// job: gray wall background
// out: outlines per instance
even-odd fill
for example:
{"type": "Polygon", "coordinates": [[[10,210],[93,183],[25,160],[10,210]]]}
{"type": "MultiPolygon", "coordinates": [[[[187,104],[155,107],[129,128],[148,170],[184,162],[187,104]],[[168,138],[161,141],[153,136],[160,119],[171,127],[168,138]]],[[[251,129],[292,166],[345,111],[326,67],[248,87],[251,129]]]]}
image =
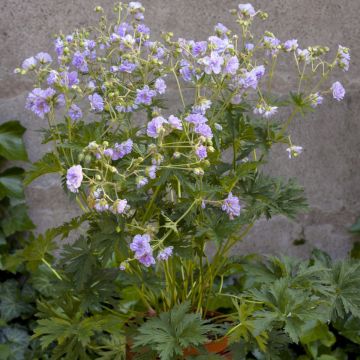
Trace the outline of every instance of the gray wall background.
{"type": "MultiPolygon", "coordinates": [[[[325,250],[335,257],[344,257],[350,250],[355,239],[347,231],[347,227],[352,224],[360,213],[360,140],[360,86],[359,44],[360,36],[360,0],[257,0],[252,2],[254,6],[268,12],[271,19],[259,26],[259,30],[267,29],[274,32],[281,40],[298,38],[302,47],[317,44],[326,44],[335,49],[339,43],[352,49],[352,64],[349,72],[338,74],[347,89],[346,100],[340,103],[328,100],[314,115],[294,122],[291,129],[293,142],[304,147],[304,153],[296,160],[288,160],[284,148],[274,150],[266,170],[273,174],[296,178],[305,187],[311,210],[292,221],[279,217],[269,221],[261,220],[247,238],[235,249],[240,253],[258,251],[264,253],[282,253],[304,256],[315,246],[325,250]],[[300,239],[307,240],[303,246],[294,246],[293,241],[300,239]]],[[[20,65],[22,60],[41,51],[52,51],[52,34],[61,31],[65,33],[71,32],[74,28],[93,24],[96,18],[93,9],[97,4],[110,9],[114,2],[107,0],[0,0],[0,122],[18,118],[28,129],[25,138],[31,161],[38,160],[50,147],[40,144],[41,135],[37,131],[47,124],[24,109],[25,99],[32,86],[30,81],[12,74],[14,68],[20,65]]],[[[239,2],[228,0],[142,0],[146,10],[146,22],[155,34],[162,30],[173,31],[175,36],[202,40],[206,38],[216,23],[220,21],[227,25],[234,24],[227,10],[236,7],[239,2]]],[[[39,232],[68,220],[78,212],[76,204],[69,201],[61,190],[57,177],[46,177],[35,182],[26,190],[32,220],[37,224],[39,232]]],[[[282,74],[282,81],[287,82],[287,71],[282,74]]]]}

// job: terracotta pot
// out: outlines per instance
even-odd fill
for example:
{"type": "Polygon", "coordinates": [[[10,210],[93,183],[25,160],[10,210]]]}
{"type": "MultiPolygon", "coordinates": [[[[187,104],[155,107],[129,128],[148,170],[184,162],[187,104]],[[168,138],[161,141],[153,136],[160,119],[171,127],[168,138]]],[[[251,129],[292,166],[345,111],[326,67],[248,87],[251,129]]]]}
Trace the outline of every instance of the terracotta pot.
{"type": "MultiPolygon", "coordinates": [[[[226,352],[228,348],[229,342],[228,344],[228,340],[227,336],[222,338],[214,341],[212,341],[204,345],[205,349],[210,353],[217,354],[223,354],[224,358],[224,359],[228,359],[231,360],[232,358],[230,354],[226,354],[226,352]]],[[[184,355],[187,356],[194,355],[198,355],[199,353],[197,349],[193,348],[189,348],[184,350],[184,355]]]]}

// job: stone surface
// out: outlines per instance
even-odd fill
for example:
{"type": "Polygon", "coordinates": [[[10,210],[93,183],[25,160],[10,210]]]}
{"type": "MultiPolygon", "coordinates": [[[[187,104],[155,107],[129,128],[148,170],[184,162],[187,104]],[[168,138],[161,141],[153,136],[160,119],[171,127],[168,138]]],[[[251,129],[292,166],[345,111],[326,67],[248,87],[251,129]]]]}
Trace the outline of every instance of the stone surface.
{"type": "MultiPolygon", "coordinates": [[[[360,88],[359,42],[360,32],[358,17],[360,10],[360,1],[350,0],[279,0],[265,1],[257,0],[252,3],[270,14],[270,20],[258,27],[258,32],[267,29],[274,32],[281,40],[297,37],[302,45],[323,44],[336,48],[339,43],[352,49],[352,62],[351,71],[340,75],[348,90],[346,101],[339,103],[327,101],[316,114],[305,120],[300,118],[295,121],[291,129],[293,142],[305,148],[304,154],[296,160],[288,160],[283,148],[274,149],[267,170],[271,174],[297,178],[306,189],[311,208],[309,212],[292,221],[280,217],[269,221],[261,220],[236,251],[242,253],[257,251],[265,253],[283,253],[304,256],[316,246],[330,252],[335,257],[345,257],[355,240],[347,233],[347,228],[360,213],[359,155],[360,151],[360,88]],[[306,244],[294,247],[293,241],[304,239],[306,244]]],[[[105,8],[113,5],[111,0],[78,0],[74,1],[60,0],[1,0],[0,5],[0,42],[1,46],[0,69],[0,121],[19,119],[28,129],[25,137],[31,160],[35,161],[48,149],[48,145],[41,145],[38,130],[47,125],[24,110],[25,97],[31,86],[31,81],[13,75],[12,71],[23,59],[43,50],[51,50],[51,34],[61,31],[67,33],[69,29],[92,24],[96,18],[92,8],[100,4],[105,8]]],[[[226,10],[236,7],[237,2],[228,0],[142,0],[147,9],[147,22],[157,34],[161,30],[171,30],[179,37],[203,39],[218,21],[231,25],[232,18],[226,10]]],[[[27,190],[27,197],[31,209],[30,213],[40,232],[51,226],[59,225],[77,213],[76,207],[63,193],[56,177],[46,177],[32,184],[27,190]]],[[[288,80],[286,67],[279,84],[286,84],[288,80]]]]}

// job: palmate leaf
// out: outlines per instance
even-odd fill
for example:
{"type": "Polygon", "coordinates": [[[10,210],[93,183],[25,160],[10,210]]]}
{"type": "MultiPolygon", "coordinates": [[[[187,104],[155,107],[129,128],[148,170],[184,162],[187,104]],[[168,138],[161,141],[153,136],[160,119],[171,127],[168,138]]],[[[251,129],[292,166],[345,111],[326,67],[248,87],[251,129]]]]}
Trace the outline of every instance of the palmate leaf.
{"type": "Polygon", "coordinates": [[[30,230],[35,228],[35,226],[28,215],[27,210],[25,203],[21,203],[21,204],[11,207],[5,212],[5,216],[1,221],[1,226],[5,235],[5,236],[9,236],[17,232],[23,231],[30,230]]]}
{"type": "Polygon", "coordinates": [[[304,194],[303,188],[298,185],[292,180],[286,182],[280,179],[275,179],[261,174],[259,174],[252,180],[245,181],[240,184],[240,188],[244,194],[245,201],[257,217],[258,217],[264,214],[268,219],[275,215],[283,215],[293,219],[297,215],[299,211],[306,210],[308,206],[304,194]]]}
{"type": "Polygon", "coordinates": [[[134,346],[139,347],[146,346],[157,352],[161,360],[170,360],[177,356],[181,356],[184,349],[190,346],[199,346],[207,341],[206,334],[215,328],[201,319],[200,314],[188,313],[190,309],[190,304],[187,302],[175,306],[170,312],[161,313],[159,317],[148,319],[138,330],[139,334],[134,339],[134,346]]]}
{"type": "Polygon", "coordinates": [[[28,303],[25,300],[17,281],[13,280],[8,280],[0,284],[0,310],[1,318],[6,321],[10,321],[14,319],[19,317],[28,315],[33,312],[33,307],[28,303]]]}
{"type": "Polygon", "coordinates": [[[0,125],[0,156],[5,158],[8,160],[20,160],[25,161],[28,159],[25,147],[22,139],[25,129],[18,121],[9,121],[0,125]]]}
{"type": "Polygon", "coordinates": [[[0,200],[6,197],[12,197],[20,199],[24,198],[23,185],[23,178],[24,170],[20,168],[10,168],[1,173],[0,174],[0,200]]]}
{"type": "Polygon", "coordinates": [[[47,174],[56,173],[62,173],[63,168],[57,157],[52,153],[47,153],[39,160],[33,164],[31,169],[27,171],[25,175],[24,184],[27,186],[37,178],[47,174]]]}
{"type": "Polygon", "coordinates": [[[50,235],[49,237],[47,232],[45,235],[40,235],[36,238],[33,234],[28,238],[30,238],[29,242],[23,250],[22,255],[23,259],[26,263],[27,268],[31,271],[35,271],[42,262],[43,264],[43,259],[47,258],[47,257],[51,256],[53,250],[57,247],[50,235]]]}
{"type": "Polygon", "coordinates": [[[281,278],[268,286],[266,285],[262,286],[260,290],[254,289],[249,291],[253,300],[262,302],[265,306],[264,310],[258,312],[255,322],[259,329],[265,329],[269,327],[275,322],[283,324],[285,332],[289,335],[292,340],[297,343],[299,339],[301,328],[307,321],[312,321],[315,319],[324,322],[328,319],[329,314],[326,307],[321,307],[322,302],[308,291],[304,289],[294,289],[290,287],[289,279],[281,278]]]}
{"type": "Polygon", "coordinates": [[[71,245],[66,244],[63,248],[61,261],[64,265],[65,271],[73,275],[76,284],[81,290],[84,286],[84,285],[89,278],[93,276],[92,269],[96,266],[97,262],[97,258],[94,254],[89,241],[85,237],[81,237],[71,245]]]}
{"type": "Polygon", "coordinates": [[[353,342],[360,345],[360,318],[350,315],[344,319],[338,318],[334,323],[335,328],[338,330],[341,335],[349,339],[353,342]]]}
{"type": "Polygon", "coordinates": [[[0,329],[0,337],[1,341],[0,350],[0,358],[6,360],[23,360],[28,353],[28,346],[30,342],[30,337],[26,330],[22,328],[14,326],[9,326],[4,328],[0,329]]]}
{"type": "Polygon", "coordinates": [[[231,329],[230,334],[230,341],[233,343],[240,341],[242,339],[248,342],[255,340],[258,346],[261,351],[265,352],[267,348],[268,335],[265,330],[256,328],[257,323],[254,320],[254,313],[260,309],[259,305],[247,303],[244,302],[240,304],[236,301],[233,300],[233,304],[237,312],[236,317],[234,315],[234,320],[236,321],[236,325],[231,329]]]}
{"type": "Polygon", "coordinates": [[[360,317],[360,299],[359,295],[360,283],[360,262],[352,261],[340,261],[335,263],[330,274],[330,282],[333,289],[334,296],[333,301],[333,321],[337,317],[344,318],[348,314],[352,314],[357,317],[360,317]]]}

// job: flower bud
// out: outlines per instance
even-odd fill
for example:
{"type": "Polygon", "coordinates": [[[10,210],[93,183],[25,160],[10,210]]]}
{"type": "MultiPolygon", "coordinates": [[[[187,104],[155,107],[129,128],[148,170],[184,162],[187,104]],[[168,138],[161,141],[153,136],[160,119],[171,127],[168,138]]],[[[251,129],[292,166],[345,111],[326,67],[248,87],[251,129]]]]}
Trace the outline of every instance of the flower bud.
{"type": "Polygon", "coordinates": [[[102,177],[98,174],[96,174],[95,177],[96,180],[101,181],[102,177]]]}
{"type": "Polygon", "coordinates": [[[87,164],[91,163],[92,159],[91,155],[87,154],[89,155],[86,155],[84,160],[85,164],[87,164]]]}
{"type": "Polygon", "coordinates": [[[204,175],[204,170],[201,168],[195,168],[193,171],[195,175],[202,176],[204,175]]]}
{"type": "Polygon", "coordinates": [[[78,162],[81,162],[84,158],[85,157],[83,153],[80,153],[78,156],[78,162]]]}

